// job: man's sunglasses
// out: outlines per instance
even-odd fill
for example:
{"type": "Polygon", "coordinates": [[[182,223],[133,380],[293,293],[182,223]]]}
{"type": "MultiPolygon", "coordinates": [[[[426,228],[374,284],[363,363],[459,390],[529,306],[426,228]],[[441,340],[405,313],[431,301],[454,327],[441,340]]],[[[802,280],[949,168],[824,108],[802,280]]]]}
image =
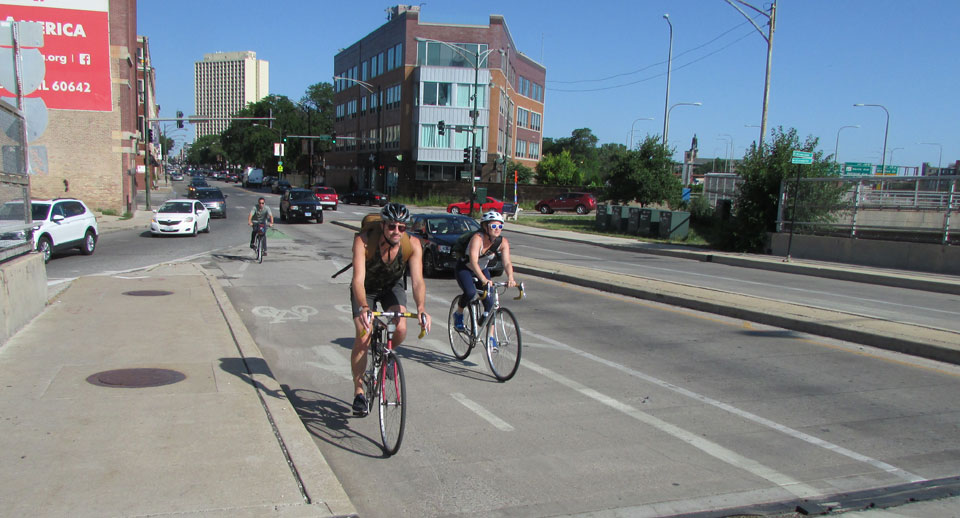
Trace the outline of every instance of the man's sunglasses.
{"type": "Polygon", "coordinates": [[[503,224],[491,224],[489,225],[491,229],[501,229],[503,228],[503,224]]]}
{"type": "Polygon", "coordinates": [[[387,224],[386,225],[387,229],[392,231],[396,230],[400,232],[405,232],[408,225],[396,223],[389,223],[387,224]]]}

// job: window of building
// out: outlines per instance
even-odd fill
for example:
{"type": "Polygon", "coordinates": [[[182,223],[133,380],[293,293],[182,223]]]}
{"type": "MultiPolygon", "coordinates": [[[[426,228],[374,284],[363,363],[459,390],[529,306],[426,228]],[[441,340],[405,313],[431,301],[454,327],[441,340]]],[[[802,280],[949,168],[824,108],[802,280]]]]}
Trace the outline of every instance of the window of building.
{"type": "Polygon", "coordinates": [[[379,75],[383,74],[384,70],[384,53],[382,52],[378,54],[377,65],[377,75],[379,75]]]}
{"type": "Polygon", "coordinates": [[[365,96],[361,98],[360,112],[361,114],[365,114],[367,109],[367,97],[365,96]]]}
{"type": "Polygon", "coordinates": [[[378,67],[377,68],[378,55],[377,57],[376,55],[371,57],[370,62],[370,77],[373,78],[377,76],[378,75],[377,71],[378,67]]]}
{"type": "MultiPolygon", "coordinates": [[[[477,54],[484,54],[488,48],[487,44],[467,43],[452,43],[447,44],[430,41],[419,41],[418,46],[417,66],[444,66],[468,68],[474,68],[474,64],[477,54]],[[450,45],[463,50],[458,50],[451,49],[450,45]]],[[[485,69],[488,65],[487,56],[483,56],[478,66],[485,69]]]]}
{"type": "Polygon", "coordinates": [[[530,124],[529,128],[537,131],[541,131],[541,124],[542,116],[538,113],[532,112],[530,115],[530,124]]]}
{"type": "Polygon", "coordinates": [[[404,66],[404,58],[402,50],[402,43],[398,43],[394,48],[395,56],[395,68],[404,66]]]}
{"type": "Polygon", "coordinates": [[[369,65],[368,61],[364,61],[362,64],[361,70],[361,74],[362,74],[361,80],[366,81],[368,78],[368,65],[369,65]]]}
{"type": "Polygon", "coordinates": [[[531,142],[529,146],[529,158],[536,159],[540,159],[540,144],[535,142],[531,142]]]}
{"type": "Polygon", "coordinates": [[[452,85],[449,83],[423,82],[423,105],[440,106],[451,106],[452,102],[451,93],[451,89],[452,85]]]}
{"type": "Polygon", "coordinates": [[[527,142],[518,139],[516,142],[516,152],[515,156],[518,158],[526,158],[527,154],[526,153],[527,146],[527,142]]]}
{"type": "Polygon", "coordinates": [[[528,127],[529,116],[530,112],[525,109],[518,107],[517,110],[517,116],[516,121],[517,127],[528,127]]]}
{"type": "Polygon", "coordinates": [[[387,50],[387,70],[392,70],[395,66],[395,52],[393,46],[387,50]]]}

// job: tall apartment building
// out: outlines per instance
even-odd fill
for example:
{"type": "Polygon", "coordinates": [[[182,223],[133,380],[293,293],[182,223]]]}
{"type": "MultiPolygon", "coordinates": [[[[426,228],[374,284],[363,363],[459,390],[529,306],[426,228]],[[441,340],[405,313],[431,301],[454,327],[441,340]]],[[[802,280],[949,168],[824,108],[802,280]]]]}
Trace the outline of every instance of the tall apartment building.
{"type": "Polygon", "coordinates": [[[501,182],[506,161],[513,160],[533,168],[539,162],[543,124],[545,67],[518,50],[502,15],[490,15],[488,25],[447,24],[422,22],[418,6],[391,7],[388,22],[334,56],[334,89],[336,149],[326,156],[327,184],[337,186],[373,187],[391,192],[413,193],[423,188],[422,182],[442,182],[469,181],[469,167],[464,163],[465,147],[481,147],[479,174],[482,182],[501,182]],[[472,132],[475,90],[477,132],[472,132]],[[437,124],[443,120],[445,128],[441,135],[437,124]]]}
{"type": "MultiPolygon", "coordinates": [[[[202,61],[195,62],[195,114],[201,117],[231,117],[250,103],[257,102],[269,94],[269,67],[267,61],[257,59],[254,51],[234,52],[205,54],[202,61]]],[[[196,123],[196,138],[223,132],[231,123],[226,120],[196,123]]]]}

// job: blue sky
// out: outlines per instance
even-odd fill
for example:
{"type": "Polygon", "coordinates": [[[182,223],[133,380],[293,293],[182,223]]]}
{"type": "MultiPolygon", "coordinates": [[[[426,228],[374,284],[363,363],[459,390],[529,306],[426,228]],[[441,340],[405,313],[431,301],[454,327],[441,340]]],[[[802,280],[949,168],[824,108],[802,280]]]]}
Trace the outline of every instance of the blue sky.
{"type": "MultiPolygon", "coordinates": [[[[725,0],[653,0],[576,2],[431,0],[421,5],[421,21],[486,25],[490,14],[503,14],[519,50],[543,64],[547,70],[544,122],[544,137],[566,137],[575,129],[589,127],[601,142],[626,143],[633,124],[636,142],[648,133],[662,135],[669,33],[663,14],[668,12],[674,28],[670,103],[703,102],[702,107],[678,106],[670,112],[669,140],[678,160],[696,133],[701,157],[727,156],[731,141],[737,158],[758,135],[761,115],[766,53],[765,39],[725,0]],[[650,116],[654,121],[633,121],[650,116]]],[[[886,116],[881,108],[853,107],[855,103],[882,104],[890,113],[886,163],[911,166],[941,161],[945,167],[960,158],[960,58],[959,3],[955,0],[779,0],[774,45],[768,127],[795,127],[802,136],[819,136],[819,149],[832,155],[841,126],[861,126],[840,131],[839,161],[880,163],[886,116]]],[[[267,2],[260,0],[139,0],[138,33],[149,37],[158,78],[157,93],[163,116],[172,117],[178,109],[193,114],[193,64],[209,52],[252,50],[270,63],[270,92],[298,100],[310,84],[327,80],[333,75],[333,55],[384,24],[390,2],[302,0],[267,2]]],[[[770,2],[750,0],[748,4],[764,9],[770,2]]]]}

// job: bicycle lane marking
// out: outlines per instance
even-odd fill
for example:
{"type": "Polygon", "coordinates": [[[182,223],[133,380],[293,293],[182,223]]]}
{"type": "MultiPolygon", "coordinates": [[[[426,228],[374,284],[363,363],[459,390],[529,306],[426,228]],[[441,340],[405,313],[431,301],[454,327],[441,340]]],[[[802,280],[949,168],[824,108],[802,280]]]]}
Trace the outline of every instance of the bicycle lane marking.
{"type": "Polygon", "coordinates": [[[502,431],[513,431],[514,427],[498,417],[481,405],[471,400],[461,393],[451,393],[450,395],[456,400],[498,429],[502,431]]]}
{"type": "MultiPolygon", "coordinates": [[[[881,461],[786,426],[744,410],[681,387],[617,363],[578,349],[558,341],[521,328],[522,333],[547,342],[559,348],[630,375],[692,399],[715,407],[797,439],[872,466],[880,470],[891,474],[909,482],[920,482],[928,479],[881,461]]],[[[533,366],[526,360],[522,360],[521,365],[533,366]]]]}

